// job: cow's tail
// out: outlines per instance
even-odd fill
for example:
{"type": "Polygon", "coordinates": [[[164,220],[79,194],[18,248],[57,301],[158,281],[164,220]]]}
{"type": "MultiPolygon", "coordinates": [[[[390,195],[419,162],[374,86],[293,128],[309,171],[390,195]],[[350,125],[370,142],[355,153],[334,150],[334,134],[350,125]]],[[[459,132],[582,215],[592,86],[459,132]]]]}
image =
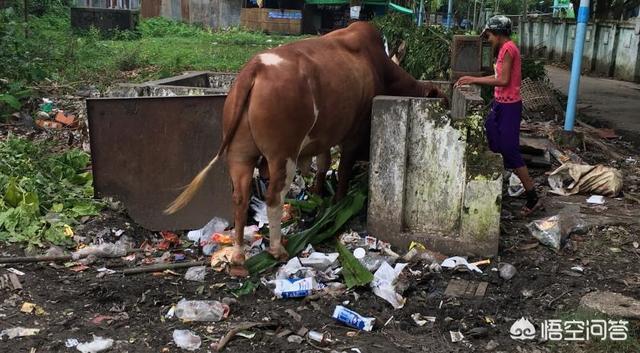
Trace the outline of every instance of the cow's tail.
{"type": "Polygon", "coordinates": [[[207,175],[231,142],[239,126],[245,106],[254,83],[254,70],[245,70],[239,75],[236,80],[234,104],[230,107],[232,116],[230,128],[228,132],[224,137],[221,145],[217,153],[213,158],[186,187],[183,191],[168,207],[164,212],[166,214],[172,214],[183,208],[194,196],[197,191],[203,184],[207,175]]]}

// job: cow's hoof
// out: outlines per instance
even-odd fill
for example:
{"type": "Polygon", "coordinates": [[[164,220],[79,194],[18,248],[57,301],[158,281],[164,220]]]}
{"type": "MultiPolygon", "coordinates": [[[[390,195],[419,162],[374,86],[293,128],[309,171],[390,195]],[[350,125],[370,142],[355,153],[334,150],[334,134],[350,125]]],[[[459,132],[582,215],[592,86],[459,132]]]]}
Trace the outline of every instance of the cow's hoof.
{"type": "Polygon", "coordinates": [[[281,261],[286,261],[289,259],[289,255],[285,248],[281,245],[277,247],[268,247],[267,252],[271,254],[276,260],[281,261]]]}
{"type": "Polygon", "coordinates": [[[231,260],[231,264],[237,266],[244,266],[245,260],[245,256],[244,252],[240,251],[234,251],[232,254],[231,260]]]}
{"type": "Polygon", "coordinates": [[[246,277],[250,276],[248,271],[244,266],[240,265],[233,265],[229,267],[229,275],[233,277],[246,277]]]}

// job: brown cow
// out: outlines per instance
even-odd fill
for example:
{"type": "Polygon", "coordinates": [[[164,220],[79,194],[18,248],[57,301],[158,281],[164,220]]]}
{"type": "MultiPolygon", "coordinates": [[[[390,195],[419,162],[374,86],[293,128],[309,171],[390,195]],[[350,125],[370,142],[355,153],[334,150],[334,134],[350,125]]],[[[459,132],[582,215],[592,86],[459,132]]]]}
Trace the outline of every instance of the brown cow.
{"type": "Polygon", "coordinates": [[[216,156],[195,178],[165,212],[172,213],[183,207],[193,196],[216,161],[225,153],[232,182],[236,235],[232,263],[241,266],[244,262],[242,230],[246,224],[253,172],[259,157],[266,157],[270,180],[267,191],[266,200],[269,223],[270,245],[268,252],[277,259],[284,260],[289,256],[281,243],[281,223],[283,199],[292,181],[298,164],[307,164],[312,156],[324,154],[333,146],[339,146],[341,151],[336,199],[346,196],[349,179],[358,148],[363,143],[367,143],[370,129],[370,116],[373,98],[378,95],[445,97],[443,93],[433,86],[416,80],[389,59],[385,52],[381,35],[372,25],[365,22],[356,22],[346,28],[318,37],[299,41],[266,51],[253,57],[240,72],[226,99],[223,114],[223,141],[216,156]]]}

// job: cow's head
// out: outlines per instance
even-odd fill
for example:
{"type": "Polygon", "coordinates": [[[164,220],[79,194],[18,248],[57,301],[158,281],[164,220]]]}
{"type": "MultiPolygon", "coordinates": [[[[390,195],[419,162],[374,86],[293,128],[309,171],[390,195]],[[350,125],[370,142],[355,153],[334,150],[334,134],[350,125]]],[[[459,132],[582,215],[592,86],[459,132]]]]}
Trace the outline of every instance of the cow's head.
{"type": "Polygon", "coordinates": [[[431,98],[439,98],[443,99],[443,104],[447,109],[449,106],[449,99],[447,95],[441,90],[436,86],[430,83],[426,82],[420,82],[420,83],[424,90],[424,92],[423,96],[431,98]]]}

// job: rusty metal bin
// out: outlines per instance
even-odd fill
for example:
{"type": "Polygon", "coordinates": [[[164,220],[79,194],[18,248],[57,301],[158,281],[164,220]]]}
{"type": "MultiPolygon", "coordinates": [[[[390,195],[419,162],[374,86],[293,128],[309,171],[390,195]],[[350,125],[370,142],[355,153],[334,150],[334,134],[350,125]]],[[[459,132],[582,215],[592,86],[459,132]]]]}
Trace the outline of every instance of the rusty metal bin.
{"type": "Polygon", "coordinates": [[[214,216],[231,219],[231,185],[224,161],[220,161],[211,171],[203,187],[192,201],[185,208],[173,215],[163,215],[163,210],[213,157],[221,143],[221,124],[222,112],[227,90],[233,80],[232,74],[223,74],[229,85],[212,88],[210,84],[204,84],[200,87],[189,85],[206,77],[208,82],[214,73],[191,73],[173,78],[136,85],[122,85],[109,91],[109,98],[87,99],[87,105],[94,184],[97,196],[112,196],[122,201],[132,219],[149,230],[192,229],[201,227],[214,216]]]}

